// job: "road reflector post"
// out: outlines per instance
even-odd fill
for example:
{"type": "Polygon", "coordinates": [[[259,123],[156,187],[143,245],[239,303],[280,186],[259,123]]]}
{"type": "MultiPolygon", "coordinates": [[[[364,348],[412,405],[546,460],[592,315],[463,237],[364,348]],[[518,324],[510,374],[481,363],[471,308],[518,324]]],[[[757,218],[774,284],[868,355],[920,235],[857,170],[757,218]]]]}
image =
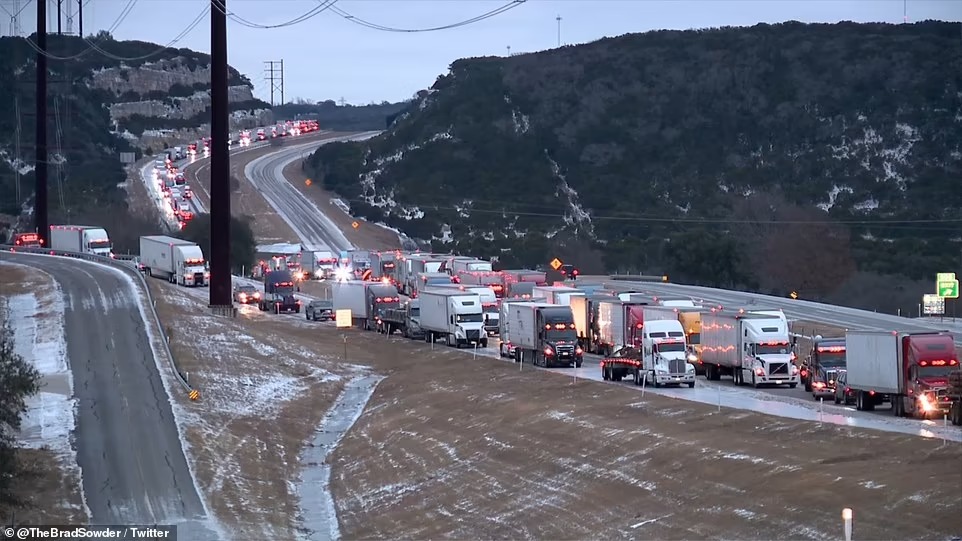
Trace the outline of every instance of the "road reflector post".
{"type": "Polygon", "coordinates": [[[851,541],[852,537],[853,515],[853,510],[850,508],[844,508],[842,511],[842,516],[844,527],[844,535],[845,541],[851,541]]]}

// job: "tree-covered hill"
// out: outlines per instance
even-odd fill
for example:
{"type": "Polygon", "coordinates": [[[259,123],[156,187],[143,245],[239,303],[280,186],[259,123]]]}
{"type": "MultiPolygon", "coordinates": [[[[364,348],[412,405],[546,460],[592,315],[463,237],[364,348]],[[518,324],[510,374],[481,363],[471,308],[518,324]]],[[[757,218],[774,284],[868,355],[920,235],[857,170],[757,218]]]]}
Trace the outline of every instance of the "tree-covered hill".
{"type": "Polygon", "coordinates": [[[462,252],[500,257],[521,264],[542,264],[558,253],[581,265],[616,270],[666,271],[679,280],[779,291],[798,290],[808,298],[822,298],[865,282],[864,273],[903,275],[928,282],[937,271],[958,267],[962,243],[962,47],[959,24],[928,21],[915,24],[763,24],[748,28],[647,32],[521,56],[458,60],[396,120],[388,132],[367,142],[325,145],[309,161],[318,184],[350,201],[355,213],[462,252]]]}

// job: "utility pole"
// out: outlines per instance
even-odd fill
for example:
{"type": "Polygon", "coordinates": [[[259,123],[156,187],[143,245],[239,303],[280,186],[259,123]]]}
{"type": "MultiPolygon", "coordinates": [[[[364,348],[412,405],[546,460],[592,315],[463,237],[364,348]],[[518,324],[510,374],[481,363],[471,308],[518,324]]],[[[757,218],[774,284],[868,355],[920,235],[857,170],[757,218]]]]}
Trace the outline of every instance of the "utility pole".
{"type": "Polygon", "coordinates": [[[272,106],[285,104],[284,95],[284,75],[283,60],[277,61],[265,61],[265,79],[268,83],[270,88],[270,101],[272,106]],[[275,103],[275,90],[279,91],[280,103],[275,103]]]}
{"type": "Polygon", "coordinates": [[[211,104],[212,108],[211,129],[211,172],[210,185],[211,252],[210,305],[215,314],[232,316],[233,308],[231,289],[230,246],[231,233],[230,164],[228,145],[229,122],[228,93],[227,14],[226,0],[211,0],[211,104]]]}
{"type": "Polygon", "coordinates": [[[560,49],[561,46],[561,24],[562,18],[559,14],[556,18],[557,24],[557,44],[560,49]]]}
{"type": "Polygon", "coordinates": [[[57,21],[57,32],[58,36],[62,36],[62,6],[63,0],[56,0],[56,7],[57,13],[56,11],[57,21]]]}
{"type": "Polygon", "coordinates": [[[36,114],[35,183],[35,200],[34,204],[35,224],[36,231],[42,240],[44,246],[49,246],[49,236],[47,184],[48,178],[47,135],[47,65],[46,48],[47,42],[46,29],[46,0],[36,0],[37,10],[36,101],[36,114]]]}
{"type": "Polygon", "coordinates": [[[77,0],[78,6],[78,34],[82,39],[84,35],[83,32],[83,6],[84,0],[77,0]]]}

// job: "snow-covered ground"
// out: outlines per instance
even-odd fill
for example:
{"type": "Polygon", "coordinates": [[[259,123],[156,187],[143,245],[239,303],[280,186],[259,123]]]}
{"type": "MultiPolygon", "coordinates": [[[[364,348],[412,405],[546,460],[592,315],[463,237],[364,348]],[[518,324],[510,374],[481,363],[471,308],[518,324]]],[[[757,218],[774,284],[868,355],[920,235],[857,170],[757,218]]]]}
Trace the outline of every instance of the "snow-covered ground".
{"type": "MultiPolygon", "coordinates": [[[[22,421],[20,440],[26,447],[36,449],[46,447],[55,453],[63,470],[75,476],[78,482],[77,490],[83,498],[82,483],[82,474],[78,465],[76,452],[71,446],[71,435],[75,427],[75,410],[77,406],[73,391],[73,379],[68,363],[64,327],[64,305],[62,291],[53,277],[36,269],[3,262],[3,267],[14,266],[22,268],[34,275],[42,275],[45,282],[49,281],[50,287],[37,288],[35,292],[12,295],[6,298],[6,318],[13,333],[14,352],[35,367],[41,375],[41,391],[26,400],[27,411],[22,421]]],[[[90,511],[83,500],[83,512],[89,519],[90,511]]]]}

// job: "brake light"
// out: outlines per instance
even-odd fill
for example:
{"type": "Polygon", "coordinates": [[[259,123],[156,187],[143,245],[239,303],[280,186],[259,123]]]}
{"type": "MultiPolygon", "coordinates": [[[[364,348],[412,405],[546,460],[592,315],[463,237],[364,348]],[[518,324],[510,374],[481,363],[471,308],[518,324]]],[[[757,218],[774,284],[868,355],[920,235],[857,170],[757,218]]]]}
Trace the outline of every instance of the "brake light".
{"type": "Polygon", "coordinates": [[[544,350],[544,355],[547,356],[552,356],[553,354],[553,352],[551,348],[550,347],[546,347],[544,350]]]}
{"type": "Polygon", "coordinates": [[[581,355],[583,354],[583,350],[579,345],[575,350],[576,355],[581,355]]]}
{"type": "Polygon", "coordinates": [[[756,368],[755,370],[755,374],[758,376],[764,376],[765,374],[765,372],[763,368],[756,368]]]}

